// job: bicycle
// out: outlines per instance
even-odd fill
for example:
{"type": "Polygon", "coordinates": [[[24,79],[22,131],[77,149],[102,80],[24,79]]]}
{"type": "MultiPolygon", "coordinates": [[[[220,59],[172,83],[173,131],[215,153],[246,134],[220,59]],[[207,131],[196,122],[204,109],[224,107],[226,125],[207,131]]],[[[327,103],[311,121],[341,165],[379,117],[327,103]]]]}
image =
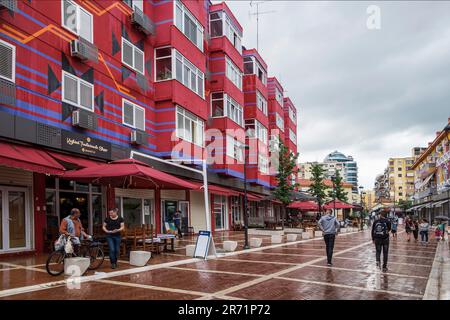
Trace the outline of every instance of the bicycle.
{"type": "MultiPolygon", "coordinates": [[[[77,257],[90,257],[90,264],[87,270],[94,270],[99,268],[102,264],[104,260],[104,254],[101,243],[94,240],[85,240],[81,241],[80,248],[78,253],[66,253],[64,247],[61,249],[53,251],[49,256],[46,262],[46,269],[49,274],[53,276],[61,275],[64,271],[64,262],[66,258],[77,257]]],[[[73,241],[71,236],[67,236],[65,241],[73,241]]]]}

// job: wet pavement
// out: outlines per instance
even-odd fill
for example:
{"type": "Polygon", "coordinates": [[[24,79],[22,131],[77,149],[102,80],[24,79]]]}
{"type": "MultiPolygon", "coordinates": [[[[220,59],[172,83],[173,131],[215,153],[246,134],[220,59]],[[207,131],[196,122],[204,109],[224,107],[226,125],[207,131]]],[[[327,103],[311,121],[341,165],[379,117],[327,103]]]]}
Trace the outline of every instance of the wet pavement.
{"type": "Polygon", "coordinates": [[[176,241],[176,249],[174,253],[165,253],[152,257],[146,267],[138,268],[129,265],[125,257],[120,258],[118,270],[111,270],[107,259],[97,272],[88,271],[74,289],[68,285],[64,276],[52,277],[45,272],[46,255],[0,258],[0,299],[82,299],[86,300],[95,299],[365,299],[423,299],[435,256],[436,242],[431,242],[426,246],[419,243],[406,241],[404,233],[400,233],[397,240],[391,240],[388,271],[383,273],[375,267],[375,251],[368,231],[339,235],[336,239],[333,267],[326,267],[325,248],[322,238],[291,242],[274,245],[270,244],[270,236],[250,236],[263,238],[263,247],[242,251],[244,236],[242,232],[223,232],[214,234],[214,242],[219,249],[225,239],[238,241],[238,252],[219,254],[218,258],[205,260],[185,257],[185,245],[195,244],[195,238],[191,237],[176,241]]]}

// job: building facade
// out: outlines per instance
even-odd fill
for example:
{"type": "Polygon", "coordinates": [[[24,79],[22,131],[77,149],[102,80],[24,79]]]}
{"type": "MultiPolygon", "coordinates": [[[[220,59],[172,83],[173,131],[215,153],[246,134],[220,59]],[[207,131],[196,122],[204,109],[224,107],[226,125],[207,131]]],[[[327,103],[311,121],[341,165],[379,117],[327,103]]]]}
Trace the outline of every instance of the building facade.
{"type": "Polygon", "coordinates": [[[324,168],[327,172],[325,174],[327,178],[330,178],[339,170],[345,181],[353,185],[353,189],[354,193],[358,193],[358,170],[357,163],[352,156],[345,156],[342,152],[334,151],[325,157],[324,162],[324,168]]]}
{"type": "Polygon", "coordinates": [[[409,210],[422,217],[427,217],[430,221],[436,216],[441,215],[450,216],[450,117],[448,123],[441,131],[436,132],[436,137],[420,155],[416,159],[412,167],[415,172],[414,206],[409,210]]]}
{"type": "Polygon", "coordinates": [[[414,162],[414,157],[406,157],[404,158],[390,158],[388,161],[389,187],[390,198],[395,200],[396,202],[401,201],[407,201],[412,200],[412,196],[414,195],[414,170],[412,170],[412,166],[414,162]]]}
{"type": "Polygon", "coordinates": [[[0,147],[9,153],[0,157],[0,202],[2,227],[0,253],[23,251],[43,251],[46,241],[55,236],[60,221],[73,206],[81,209],[83,225],[92,233],[98,231],[108,208],[118,207],[127,225],[153,224],[157,232],[163,231],[165,222],[170,221],[175,210],[182,210],[184,229],[192,225],[196,231],[206,228],[205,211],[211,214],[212,230],[228,230],[243,222],[242,194],[244,183],[244,159],[248,164],[248,186],[251,214],[258,222],[273,217],[276,207],[273,203],[264,200],[276,183],[268,169],[269,143],[274,117],[291,120],[274,123],[282,132],[290,131],[291,150],[296,152],[296,109],[291,100],[273,94],[267,72],[268,66],[255,50],[246,50],[242,45],[243,29],[225,3],[213,4],[208,1],[158,1],[126,0],[80,1],[76,0],[46,1],[3,1],[0,5],[0,132],[0,147]],[[210,208],[205,208],[204,190],[138,190],[69,181],[59,178],[65,171],[129,157],[133,157],[162,171],[193,181],[202,182],[201,175],[172,165],[170,160],[195,168],[203,159],[208,161],[208,180],[212,187],[209,196],[210,208]],[[241,146],[254,143],[257,149],[247,150],[241,146]],[[277,100],[278,109],[270,107],[273,99],[277,100]]]}

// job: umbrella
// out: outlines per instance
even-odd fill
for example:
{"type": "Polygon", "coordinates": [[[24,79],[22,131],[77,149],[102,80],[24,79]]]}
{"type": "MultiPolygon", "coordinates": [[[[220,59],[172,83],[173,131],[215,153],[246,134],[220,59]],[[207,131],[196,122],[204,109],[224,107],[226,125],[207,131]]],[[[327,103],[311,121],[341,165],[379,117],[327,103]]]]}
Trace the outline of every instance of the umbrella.
{"type": "Polygon", "coordinates": [[[124,188],[151,189],[198,189],[197,185],[163,172],[159,171],[144,163],[133,159],[118,160],[107,164],[97,165],[74,171],[69,171],[62,175],[62,178],[91,183],[95,183],[117,187],[124,188]]]}
{"type": "Polygon", "coordinates": [[[339,200],[335,200],[334,202],[332,201],[329,202],[322,207],[325,209],[347,209],[356,208],[352,205],[339,200]]]}
{"type": "Polygon", "coordinates": [[[307,211],[319,211],[319,207],[316,203],[309,201],[296,201],[292,203],[287,207],[289,208],[307,211]]]}
{"type": "Polygon", "coordinates": [[[436,216],[435,219],[438,220],[448,220],[446,221],[450,220],[450,218],[446,216],[436,216]]]}

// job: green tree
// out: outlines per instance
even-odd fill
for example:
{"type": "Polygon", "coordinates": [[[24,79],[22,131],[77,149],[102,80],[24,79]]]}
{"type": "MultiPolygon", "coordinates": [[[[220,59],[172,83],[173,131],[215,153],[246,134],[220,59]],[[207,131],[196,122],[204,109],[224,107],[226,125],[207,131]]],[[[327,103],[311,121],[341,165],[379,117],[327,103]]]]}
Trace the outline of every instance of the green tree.
{"type": "Polygon", "coordinates": [[[273,196],[280,201],[283,205],[283,216],[282,223],[284,228],[284,219],[286,215],[287,207],[293,200],[291,194],[298,185],[297,181],[293,184],[291,179],[292,175],[298,176],[297,175],[298,170],[296,169],[297,165],[298,153],[296,154],[290,151],[288,147],[287,147],[279,137],[278,171],[276,176],[277,182],[277,186],[272,192],[273,196]]]}
{"type": "Polygon", "coordinates": [[[404,211],[405,211],[412,207],[413,204],[411,200],[404,200],[402,199],[397,202],[399,203],[397,203],[400,208],[404,211]]]}
{"type": "Polygon", "coordinates": [[[348,202],[348,198],[347,194],[344,189],[343,184],[343,178],[340,174],[340,170],[336,170],[336,173],[333,180],[334,180],[334,189],[330,190],[328,194],[329,197],[333,199],[337,199],[344,202],[348,202]]]}
{"type": "Polygon", "coordinates": [[[312,183],[308,191],[316,198],[320,209],[324,203],[326,196],[326,191],[328,187],[324,184],[324,170],[321,164],[316,163],[311,166],[312,183]]]}

